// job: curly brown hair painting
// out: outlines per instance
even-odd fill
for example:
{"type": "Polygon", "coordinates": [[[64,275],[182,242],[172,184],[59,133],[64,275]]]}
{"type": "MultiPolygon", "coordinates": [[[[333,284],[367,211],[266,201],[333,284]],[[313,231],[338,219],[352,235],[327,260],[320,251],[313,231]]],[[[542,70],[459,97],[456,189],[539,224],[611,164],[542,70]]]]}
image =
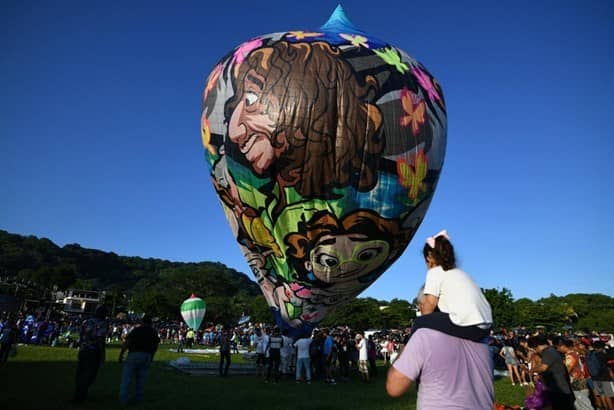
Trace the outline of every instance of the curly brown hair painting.
{"type": "Polygon", "coordinates": [[[382,115],[378,107],[371,103],[377,95],[378,85],[373,76],[358,77],[348,62],[340,56],[340,51],[324,42],[302,43],[278,42],[252,51],[242,63],[234,67],[233,74],[234,96],[227,101],[225,107],[225,116],[228,121],[239,104],[246,101],[246,78],[250,78],[262,87],[258,103],[259,114],[268,116],[272,125],[270,135],[271,144],[276,153],[276,160],[267,169],[281,187],[292,187],[305,198],[334,198],[333,189],[350,186],[364,192],[373,188],[377,181],[378,159],[385,145],[381,137],[382,115]]]}

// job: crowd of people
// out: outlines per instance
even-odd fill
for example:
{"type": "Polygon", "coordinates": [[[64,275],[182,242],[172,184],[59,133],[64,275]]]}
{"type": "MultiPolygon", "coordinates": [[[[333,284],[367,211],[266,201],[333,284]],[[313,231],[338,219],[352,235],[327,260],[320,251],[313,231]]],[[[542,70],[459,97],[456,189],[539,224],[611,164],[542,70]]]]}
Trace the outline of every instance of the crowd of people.
{"type": "MultiPolygon", "coordinates": [[[[243,357],[253,357],[258,374],[265,383],[277,383],[281,380],[291,380],[300,383],[311,384],[314,380],[332,384],[356,379],[369,383],[378,373],[377,361],[384,361],[387,367],[393,363],[409,339],[411,329],[364,332],[353,330],[346,326],[317,329],[308,337],[293,339],[274,325],[248,323],[234,327],[212,326],[196,331],[178,322],[158,322],[152,325],[158,341],[179,352],[189,348],[213,348],[220,351],[220,376],[228,377],[232,354],[243,352],[243,357]]],[[[530,332],[526,329],[511,330],[491,331],[486,339],[489,353],[495,369],[508,377],[512,386],[521,386],[530,391],[525,404],[527,409],[547,408],[548,403],[552,404],[553,391],[559,390],[563,398],[572,398],[576,409],[613,409],[612,396],[614,337],[595,333],[564,333],[546,337],[536,331],[530,332]],[[564,366],[550,365],[551,374],[538,371],[544,362],[558,357],[564,366]],[[552,355],[552,348],[558,355],[552,355]]],[[[23,313],[16,316],[17,321],[4,316],[0,322],[2,346],[0,356],[3,362],[9,357],[11,348],[20,343],[55,345],[62,344],[79,348],[80,365],[78,381],[92,380],[91,371],[99,357],[87,353],[100,348],[92,348],[92,341],[84,327],[93,327],[88,320],[67,317],[60,320],[38,320],[31,315],[23,313]]],[[[121,387],[122,400],[126,400],[130,380],[135,379],[140,385],[137,390],[141,400],[147,365],[155,352],[129,352],[128,334],[142,327],[142,320],[130,319],[118,320],[105,318],[104,327],[95,330],[104,344],[119,343],[128,351],[127,369],[143,369],[131,376],[128,370],[121,387]]],[[[77,387],[76,397],[83,399],[87,384],[77,387]]]]}
{"type": "Polygon", "coordinates": [[[298,383],[304,382],[310,384],[313,379],[320,379],[327,383],[336,384],[337,380],[347,382],[352,374],[359,374],[362,381],[367,382],[377,374],[376,360],[382,359],[388,366],[395,357],[407,335],[407,331],[358,332],[346,327],[323,328],[315,330],[311,335],[296,339],[291,338],[283,331],[276,327],[259,326],[251,333],[249,349],[254,351],[258,374],[263,376],[265,382],[271,381],[276,382],[281,378],[292,378],[298,383]]]}
{"type": "Polygon", "coordinates": [[[546,336],[538,332],[534,334],[503,331],[499,337],[489,338],[489,346],[494,362],[504,363],[511,385],[529,387],[530,394],[525,403],[527,408],[544,408],[549,404],[561,408],[565,408],[561,401],[566,402],[568,407],[584,410],[596,408],[614,410],[613,396],[614,364],[614,336],[607,335],[567,332],[560,334],[546,336]]]}
{"type": "MultiPolygon", "coordinates": [[[[308,337],[293,339],[274,325],[248,323],[234,327],[210,326],[196,332],[179,322],[156,322],[152,328],[158,341],[179,352],[189,348],[212,348],[219,350],[220,360],[219,375],[224,377],[228,376],[232,355],[241,351],[246,358],[253,357],[257,373],[265,383],[278,383],[281,379],[309,384],[313,381],[335,384],[353,379],[368,382],[378,375],[377,361],[384,361],[387,368],[393,363],[409,339],[411,329],[360,332],[345,326],[317,329],[308,337]]],[[[552,400],[552,392],[558,389],[565,395],[573,398],[577,409],[599,408],[613,410],[612,395],[614,336],[594,333],[560,333],[546,338],[540,333],[523,329],[492,331],[486,339],[490,358],[499,375],[506,374],[513,386],[524,387],[531,392],[526,401],[526,408],[545,408],[552,400]],[[550,346],[563,361],[565,372],[560,365],[551,367],[552,376],[537,372],[544,363],[544,352],[551,353],[550,346]],[[569,383],[562,383],[560,379],[568,379],[569,383]]],[[[85,369],[92,369],[97,357],[88,357],[88,351],[94,350],[83,328],[87,320],[66,317],[61,320],[39,320],[23,312],[14,320],[5,316],[0,322],[2,340],[1,359],[6,362],[12,348],[19,343],[44,344],[54,346],[61,343],[80,349],[80,362],[85,363],[85,369]]],[[[132,319],[108,319],[98,332],[103,343],[119,343],[127,349],[128,334],[141,327],[142,320],[132,319]]],[[[126,376],[121,390],[125,400],[131,376],[126,376]]],[[[140,364],[148,362],[142,358],[148,353],[132,352],[131,362],[140,355],[140,364]]],[[[79,380],[89,380],[93,377],[81,369],[79,380]]],[[[139,383],[144,383],[144,377],[138,377],[139,383]]],[[[83,397],[83,393],[77,393],[77,397],[83,397]]]]}

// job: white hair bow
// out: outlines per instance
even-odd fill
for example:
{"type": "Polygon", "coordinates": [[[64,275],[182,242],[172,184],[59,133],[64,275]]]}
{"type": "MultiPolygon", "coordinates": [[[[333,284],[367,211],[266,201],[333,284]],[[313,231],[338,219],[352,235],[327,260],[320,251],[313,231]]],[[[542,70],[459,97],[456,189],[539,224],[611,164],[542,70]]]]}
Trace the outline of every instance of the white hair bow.
{"type": "Polygon", "coordinates": [[[447,230],[444,229],[435,235],[426,239],[426,242],[429,246],[430,247],[434,249],[435,247],[435,242],[436,238],[441,236],[445,238],[449,241],[450,239],[448,235],[447,230]]]}

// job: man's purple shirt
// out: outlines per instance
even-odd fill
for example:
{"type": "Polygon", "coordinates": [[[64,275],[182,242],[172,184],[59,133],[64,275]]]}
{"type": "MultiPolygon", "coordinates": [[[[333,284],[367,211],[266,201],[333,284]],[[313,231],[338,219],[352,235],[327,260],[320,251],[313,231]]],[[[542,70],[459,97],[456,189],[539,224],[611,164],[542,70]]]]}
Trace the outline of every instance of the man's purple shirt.
{"type": "Polygon", "coordinates": [[[492,409],[494,405],[493,364],[487,345],[458,338],[430,329],[420,328],[413,334],[399,357],[392,366],[414,382],[419,378],[419,383],[417,409],[428,410],[470,409],[471,410],[492,409]]]}

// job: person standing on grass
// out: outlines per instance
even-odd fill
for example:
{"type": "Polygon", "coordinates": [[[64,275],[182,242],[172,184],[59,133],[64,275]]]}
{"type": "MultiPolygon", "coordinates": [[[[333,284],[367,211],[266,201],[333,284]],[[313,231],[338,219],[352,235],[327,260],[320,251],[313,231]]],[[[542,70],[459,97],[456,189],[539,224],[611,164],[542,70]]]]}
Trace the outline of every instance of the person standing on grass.
{"type": "Polygon", "coordinates": [[[256,328],[256,337],[255,341],[256,345],[256,351],[257,357],[256,361],[257,369],[258,376],[266,376],[266,367],[268,363],[268,351],[269,337],[267,333],[267,329],[263,327],[264,328],[256,328]]]}
{"type": "Polygon", "coordinates": [[[157,332],[153,329],[151,320],[148,316],[144,316],[141,321],[141,326],[135,327],[127,336],[126,340],[122,345],[119,357],[119,363],[123,361],[124,354],[127,349],[129,353],[123,366],[121,379],[119,396],[120,404],[124,406],[128,404],[130,386],[134,378],[136,386],[135,400],[140,403],[143,399],[145,380],[157,349],[160,341],[157,332]]]}
{"type": "Polygon", "coordinates": [[[367,345],[368,361],[369,363],[370,377],[375,378],[377,375],[377,367],[376,362],[377,354],[377,350],[375,342],[373,340],[372,335],[368,335],[367,345]]]}
{"type": "Polygon", "coordinates": [[[268,382],[271,377],[271,372],[273,372],[273,379],[274,383],[277,383],[279,379],[279,370],[281,354],[281,350],[283,347],[283,343],[284,341],[280,333],[280,329],[276,327],[273,331],[269,339],[268,346],[269,358],[266,378],[265,381],[268,382]]]}
{"type": "Polygon", "coordinates": [[[0,335],[0,363],[4,363],[8,361],[7,360],[12,349],[17,342],[18,330],[14,320],[11,317],[5,324],[0,335]]]}
{"type": "MultiPolygon", "coordinates": [[[[428,328],[420,328],[413,333],[399,356],[393,363],[387,375],[386,390],[391,397],[400,397],[420,378],[420,387],[418,391],[417,409],[444,410],[452,408],[461,410],[494,409],[494,386],[492,378],[493,363],[487,344],[472,341],[449,335],[441,331],[428,328]]],[[[424,306],[425,290],[421,289],[418,295],[418,305],[420,309],[424,306]]]]}
{"type": "Polygon", "coordinates": [[[337,384],[333,376],[333,372],[335,351],[334,352],[335,345],[333,336],[330,333],[328,329],[323,329],[323,341],[322,354],[324,375],[326,383],[337,384]]]}
{"type": "MultiPolygon", "coordinates": [[[[614,410],[614,398],[612,371],[609,367],[608,353],[605,350],[605,342],[596,339],[589,348],[586,358],[586,362],[591,378],[596,405],[608,410],[614,410]]],[[[611,352],[610,359],[611,361],[611,352]]]]}
{"type": "Polygon", "coordinates": [[[305,379],[308,385],[311,383],[311,372],[310,351],[310,347],[312,343],[312,338],[308,336],[300,338],[294,343],[294,347],[297,348],[297,359],[295,377],[296,375],[296,383],[299,383],[302,377],[303,368],[305,373],[305,379]]]}
{"type": "Polygon", "coordinates": [[[94,317],[84,320],[81,325],[79,337],[79,344],[78,363],[77,367],[74,400],[76,402],[82,402],[87,399],[88,391],[95,380],[99,369],[101,365],[105,360],[105,341],[108,325],[106,318],[107,314],[107,309],[103,304],[96,308],[94,317]]]}
{"type": "Polygon", "coordinates": [[[286,376],[290,374],[291,363],[294,349],[292,345],[293,343],[292,339],[288,335],[287,329],[283,329],[282,336],[283,342],[280,354],[280,371],[282,376],[286,376]]]}
{"type": "Polygon", "coordinates": [[[364,337],[362,333],[356,334],[356,348],[359,354],[358,361],[358,366],[360,375],[363,382],[369,382],[369,375],[368,352],[368,341],[364,337]]]}
{"type": "Polygon", "coordinates": [[[590,400],[587,377],[588,371],[582,361],[579,353],[576,349],[573,341],[565,338],[561,338],[557,340],[556,347],[559,352],[564,355],[565,365],[568,372],[573,393],[575,397],[575,404],[576,410],[594,410],[590,400]]]}
{"type": "Polygon", "coordinates": [[[229,335],[229,330],[226,328],[224,328],[220,337],[219,342],[220,347],[219,350],[220,354],[219,373],[220,377],[226,377],[228,374],[228,370],[231,363],[231,347],[232,343],[231,339],[229,335]]]}
{"type": "Polygon", "coordinates": [[[350,341],[348,335],[344,332],[340,337],[338,345],[338,353],[340,376],[342,381],[346,383],[349,379],[350,359],[350,341]]]}
{"type": "Polygon", "coordinates": [[[189,328],[186,334],[186,341],[187,347],[188,349],[192,349],[194,346],[195,337],[195,333],[193,329],[191,328],[189,328]]]}
{"type": "Polygon", "coordinates": [[[239,354],[238,346],[240,342],[240,337],[237,330],[233,330],[228,332],[232,333],[232,335],[230,340],[231,344],[231,349],[234,354],[239,354]]]}
{"type": "Polygon", "coordinates": [[[524,385],[523,380],[520,375],[519,366],[520,364],[513,346],[511,340],[505,338],[503,348],[500,350],[499,355],[501,357],[505,360],[505,363],[508,370],[510,381],[513,387],[515,384],[516,379],[520,385],[524,385]],[[516,378],[515,380],[514,375],[516,378]]]}

